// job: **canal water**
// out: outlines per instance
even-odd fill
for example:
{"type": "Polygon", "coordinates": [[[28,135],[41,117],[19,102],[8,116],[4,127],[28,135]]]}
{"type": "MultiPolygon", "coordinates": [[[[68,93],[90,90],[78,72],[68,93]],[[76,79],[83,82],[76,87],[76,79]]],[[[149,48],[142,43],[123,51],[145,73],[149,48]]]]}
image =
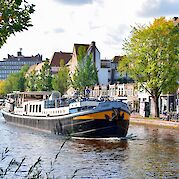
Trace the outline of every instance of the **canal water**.
{"type": "Polygon", "coordinates": [[[63,179],[69,178],[98,179],[106,179],[110,178],[121,179],[137,179],[160,178],[165,179],[172,178],[179,178],[179,131],[174,129],[151,127],[152,126],[134,125],[130,125],[128,133],[128,140],[123,140],[114,138],[110,139],[91,140],[85,139],[73,139],[67,140],[63,146],[65,138],[47,133],[31,129],[20,127],[5,123],[5,121],[0,113],[0,166],[3,170],[4,173],[12,159],[14,159],[20,163],[23,158],[25,158],[21,166],[16,173],[17,165],[12,165],[7,171],[7,173],[4,178],[26,178],[28,171],[33,164],[41,157],[41,162],[38,163],[36,170],[33,170],[34,173],[41,170],[41,175],[46,177],[46,173],[53,177],[63,179]],[[5,150],[7,147],[9,151],[5,155],[5,150]]]}

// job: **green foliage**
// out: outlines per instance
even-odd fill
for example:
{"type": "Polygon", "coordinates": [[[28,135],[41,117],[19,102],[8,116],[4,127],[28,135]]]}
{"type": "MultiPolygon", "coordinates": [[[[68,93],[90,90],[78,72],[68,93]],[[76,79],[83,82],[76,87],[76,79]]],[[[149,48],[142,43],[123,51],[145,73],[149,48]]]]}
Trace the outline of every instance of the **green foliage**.
{"type": "Polygon", "coordinates": [[[46,60],[43,64],[41,69],[40,72],[34,70],[36,69],[34,69],[29,73],[28,74],[26,77],[26,82],[27,90],[30,91],[51,91],[52,89],[52,80],[51,69],[49,63],[49,59],[46,59],[46,60]]]}
{"type": "Polygon", "coordinates": [[[52,86],[54,90],[59,91],[61,91],[59,92],[63,95],[67,90],[69,86],[71,81],[70,80],[69,69],[65,66],[63,58],[61,61],[60,59],[60,68],[58,72],[59,73],[55,75],[52,81],[52,86]]]}
{"type": "Polygon", "coordinates": [[[36,91],[37,89],[37,83],[36,85],[37,78],[36,71],[35,70],[31,70],[33,71],[27,76],[26,81],[26,87],[28,91],[36,91]]]}
{"type": "Polygon", "coordinates": [[[72,84],[74,88],[82,92],[87,86],[91,86],[95,85],[98,81],[97,73],[97,69],[96,69],[95,65],[92,60],[92,56],[90,55],[86,55],[86,53],[85,48],[81,47],[79,47],[78,62],[77,66],[74,73],[73,78],[72,84]]]}
{"type": "Polygon", "coordinates": [[[5,88],[4,90],[5,82],[6,81],[0,80],[0,97],[4,95],[5,93],[5,88]]]}
{"type": "Polygon", "coordinates": [[[25,83],[26,85],[26,81],[25,76],[29,68],[29,66],[28,65],[24,65],[21,69],[19,73],[17,73],[17,78],[18,76],[17,81],[17,85],[18,83],[17,88],[19,91],[25,91],[26,87],[25,83]]]}
{"type": "Polygon", "coordinates": [[[9,74],[8,78],[5,80],[4,85],[4,92],[5,94],[9,93],[13,91],[24,91],[25,89],[25,84],[26,82],[25,75],[29,67],[30,66],[24,65],[20,71],[16,73],[9,74]]]}
{"type": "Polygon", "coordinates": [[[40,72],[40,74],[38,74],[36,83],[37,87],[37,90],[40,91],[51,91],[52,89],[52,80],[51,69],[49,63],[49,59],[46,59],[45,63],[44,63],[40,72]]]}
{"type": "Polygon", "coordinates": [[[134,83],[134,80],[132,78],[126,77],[119,77],[117,81],[121,84],[134,83]]]}
{"type": "MultiPolygon", "coordinates": [[[[158,108],[157,102],[159,97],[162,92],[172,92],[176,90],[179,79],[179,30],[178,25],[175,27],[172,20],[167,20],[163,17],[155,19],[153,23],[148,26],[140,26],[133,28],[131,38],[125,41],[123,46],[126,53],[126,55],[119,64],[118,71],[122,73],[127,73],[137,82],[143,85],[150,94],[156,103],[156,107],[158,108]]],[[[160,114],[156,114],[156,118],[160,114]]]]}
{"type": "Polygon", "coordinates": [[[0,48],[2,47],[5,42],[6,44],[7,39],[11,34],[15,34],[15,32],[20,32],[24,30],[27,30],[28,27],[32,26],[31,22],[29,21],[31,20],[30,16],[34,11],[34,6],[33,4],[29,4],[24,0],[1,0],[0,3],[0,48]]]}

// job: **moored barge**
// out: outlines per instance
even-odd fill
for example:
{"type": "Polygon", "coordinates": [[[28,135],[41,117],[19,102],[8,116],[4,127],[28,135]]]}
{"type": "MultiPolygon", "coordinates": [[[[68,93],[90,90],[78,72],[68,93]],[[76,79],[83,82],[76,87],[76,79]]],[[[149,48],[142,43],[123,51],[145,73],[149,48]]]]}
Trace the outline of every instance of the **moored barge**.
{"type": "Polygon", "coordinates": [[[102,101],[86,99],[85,98],[81,99],[62,98],[58,92],[16,92],[8,95],[7,94],[8,98],[6,100],[5,106],[2,110],[2,114],[7,122],[39,129],[44,130],[50,131],[56,134],[68,135],[78,137],[89,137],[93,138],[110,137],[125,137],[127,134],[129,123],[130,116],[130,112],[128,107],[125,103],[118,101],[102,101]]]}

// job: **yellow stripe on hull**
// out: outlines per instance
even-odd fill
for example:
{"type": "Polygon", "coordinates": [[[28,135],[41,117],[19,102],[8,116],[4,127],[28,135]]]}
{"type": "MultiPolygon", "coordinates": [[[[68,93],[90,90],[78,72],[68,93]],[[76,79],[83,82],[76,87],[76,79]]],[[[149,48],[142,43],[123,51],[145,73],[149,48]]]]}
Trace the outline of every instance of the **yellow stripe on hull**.
{"type": "MultiPolygon", "coordinates": [[[[89,119],[93,120],[97,119],[104,120],[106,119],[106,115],[107,116],[111,119],[115,114],[113,110],[108,110],[110,111],[98,112],[94,113],[81,116],[74,117],[73,120],[84,120],[89,119]]],[[[124,120],[129,120],[130,116],[128,113],[121,111],[120,112],[120,116],[124,115],[124,120]]]]}
{"type": "Polygon", "coordinates": [[[120,110],[120,115],[121,117],[124,113],[124,120],[129,120],[130,119],[130,115],[128,113],[121,111],[120,110]]]}

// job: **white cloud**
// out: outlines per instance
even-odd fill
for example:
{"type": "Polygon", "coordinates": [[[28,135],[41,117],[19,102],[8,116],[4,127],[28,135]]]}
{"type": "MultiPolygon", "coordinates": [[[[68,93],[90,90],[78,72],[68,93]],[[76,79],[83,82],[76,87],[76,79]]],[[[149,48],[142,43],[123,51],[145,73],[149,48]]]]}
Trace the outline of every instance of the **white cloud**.
{"type": "Polygon", "coordinates": [[[92,0],[54,0],[56,1],[63,4],[70,5],[81,5],[90,4],[94,1],[92,0]]]}
{"type": "Polygon", "coordinates": [[[156,17],[170,15],[174,15],[174,16],[179,14],[179,1],[177,0],[146,0],[143,4],[139,12],[138,13],[139,16],[152,17],[156,17]]]}
{"type": "MultiPolygon", "coordinates": [[[[122,53],[122,43],[123,39],[128,37],[131,29],[130,27],[138,23],[147,24],[152,18],[145,15],[139,14],[144,6],[150,0],[88,0],[84,1],[80,0],[71,1],[63,0],[45,0],[41,1],[31,0],[30,2],[36,4],[36,10],[32,17],[32,22],[34,26],[27,31],[22,32],[10,37],[5,45],[0,49],[0,59],[7,57],[7,53],[15,55],[20,48],[23,48],[23,55],[34,55],[38,53],[42,54],[44,59],[52,56],[55,51],[72,51],[74,43],[91,43],[91,41],[96,41],[96,44],[101,53],[102,58],[111,58],[122,53]]],[[[169,13],[165,14],[169,16],[169,13]]]]}

